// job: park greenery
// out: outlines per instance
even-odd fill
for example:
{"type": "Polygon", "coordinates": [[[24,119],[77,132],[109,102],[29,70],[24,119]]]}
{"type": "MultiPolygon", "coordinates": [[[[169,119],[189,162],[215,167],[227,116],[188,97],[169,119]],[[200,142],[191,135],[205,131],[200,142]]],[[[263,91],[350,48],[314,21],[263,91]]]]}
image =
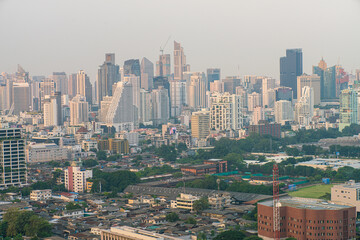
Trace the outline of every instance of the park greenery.
{"type": "Polygon", "coordinates": [[[49,222],[42,218],[36,215],[31,211],[21,211],[16,208],[11,208],[3,215],[3,219],[0,223],[0,236],[4,237],[16,239],[22,239],[22,236],[42,238],[52,236],[51,231],[52,227],[49,222]]]}

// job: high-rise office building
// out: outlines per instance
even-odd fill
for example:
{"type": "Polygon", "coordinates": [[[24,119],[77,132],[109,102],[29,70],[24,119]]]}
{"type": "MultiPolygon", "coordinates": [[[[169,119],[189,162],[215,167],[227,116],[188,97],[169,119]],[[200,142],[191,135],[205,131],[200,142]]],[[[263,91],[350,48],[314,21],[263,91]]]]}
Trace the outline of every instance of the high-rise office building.
{"type": "Polygon", "coordinates": [[[184,53],[183,47],[181,47],[181,44],[175,41],[174,42],[174,80],[183,80],[183,72],[189,72],[190,70],[190,66],[186,64],[186,57],[184,53]]]}
{"type": "Polygon", "coordinates": [[[349,76],[345,71],[343,67],[339,65],[337,65],[335,66],[336,72],[336,97],[337,99],[340,95],[341,91],[348,88],[349,84],[350,77],[349,76]]]}
{"type": "Polygon", "coordinates": [[[92,86],[89,78],[86,73],[82,70],[80,70],[77,75],[77,85],[76,90],[77,88],[77,94],[80,95],[84,96],[89,105],[92,105],[92,86]]]}
{"type": "Polygon", "coordinates": [[[288,121],[293,121],[294,119],[294,112],[292,106],[292,102],[284,100],[280,100],[275,102],[275,122],[279,123],[283,125],[288,121]]]}
{"type": "Polygon", "coordinates": [[[159,61],[157,61],[156,66],[156,76],[167,77],[169,77],[171,74],[171,65],[170,54],[163,54],[159,56],[159,61]]]}
{"type": "Polygon", "coordinates": [[[201,110],[203,111],[194,112],[192,113],[191,120],[191,134],[193,138],[200,139],[205,139],[209,136],[210,132],[210,112],[206,110],[201,110]]]}
{"type": "Polygon", "coordinates": [[[309,86],[304,86],[301,90],[301,97],[298,97],[298,101],[295,105],[295,120],[299,125],[304,126],[308,126],[311,122],[314,115],[315,94],[313,88],[309,86]]]}
{"type": "Polygon", "coordinates": [[[26,72],[22,67],[22,66],[18,64],[18,68],[16,73],[15,74],[15,79],[14,77],[15,82],[20,83],[28,83],[30,79],[29,76],[29,72],[26,72]]]}
{"type": "Polygon", "coordinates": [[[117,82],[120,81],[120,77],[119,66],[115,64],[115,54],[111,53],[105,55],[105,62],[99,67],[97,79],[97,89],[96,87],[97,95],[97,100],[99,104],[103,100],[104,96],[112,96],[113,94],[112,89],[112,85],[117,82]]]}
{"type": "Polygon", "coordinates": [[[31,106],[30,88],[29,83],[25,82],[20,82],[22,83],[13,83],[12,92],[13,114],[18,114],[23,111],[29,111],[31,106]]]}
{"type": "Polygon", "coordinates": [[[287,49],[286,52],[286,56],[280,58],[280,86],[283,86],[292,88],[294,94],[294,98],[297,97],[297,77],[302,75],[303,73],[303,62],[302,49],[287,49]]]}
{"type": "Polygon", "coordinates": [[[279,88],[275,88],[275,101],[285,100],[288,101],[292,102],[293,100],[293,90],[289,87],[277,87],[279,88]]]}
{"type": "Polygon", "coordinates": [[[221,73],[220,75],[221,71],[220,68],[211,68],[207,69],[207,80],[208,84],[207,89],[211,88],[210,87],[210,84],[214,82],[214,81],[218,81],[221,80],[221,73]]]}
{"type": "Polygon", "coordinates": [[[77,95],[71,100],[70,101],[69,105],[70,109],[70,125],[78,125],[89,121],[88,113],[89,111],[89,106],[87,102],[85,97],[81,95],[77,95]]]}
{"type": "Polygon", "coordinates": [[[111,104],[112,100],[112,96],[105,96],[101,102],[100,103],[100,115],[99,113],[100,117],[100,121],[102,122],[106,122],[106,118],[108,111],[109,107],[111,104]]]}
{"type": "Polygon", "coordinates": [[[152,120],[154,125],[165,124],[168,120],[170,116],[170,106],[169,101],[168,90],[160,86],[158,89],[154,89],[151,93],[152,109],[152,120]]]}
{"type": "Polygon", "coordinates": [[[331,67],[328,68],[326,63],[323,59],[319,62],[318,66],[313,66],[313,74],[319,75],[320,79],[321,99],[321,101],[331,101],[335,99],[336,99],[336,68],[335,66],[331,67]]]}
{"type": "Polygon", "coordinates": [[[153,85],[154,71],[154,66],[152,62],[146,58],[144,57],[141,62],[141,77],[140,88],[147,90],[148,90],[152,89],[153,85]]]}
{"type": "Polygon", "coordinates": [[[61,92],[56,92],[53,96],[49,96],[45,98],[43,106],[44,120],[44,126],[58,126],[62,125],[62,119],[63,121],[62,114],[62,113],[61,92]]]}
{"type": "Polygon", "coordinates": [[[6,79],[5,82],[6,83],[0,84],[0,110],[9,110],[11,107],[13,98],[12,97],[13,87],[13,83],[10,79],[6,79]]]}
{"type": "Polygon", "coordinates": [[[129,82],[117,82],[116,86],[112,100],[107,112],[106,121],[108,124],[127,123],[134,124],[137,119],[137,115],[135,113],[135,109],[133,101],[133,85],[129,82]]]}
{"type": "Polygon", "coordinates": [[[124,75],[131,75],[131,74],[139,77],[140,79],[141,77],[141,68],[140,64],[139,59],[129,59],[124,62],[123,71],[124,71],[124,75]]]}
{"type": "Polygon", "coordinates": [[[131,84],[133,93],[132,94],[133,99],[132,102],[134,109],[135,119],[137,119],[139,115],[140,103],[140,77],[139,77],[135,75],[132,74],[128,75],[124,75],[124,81],[122,82],[126,82],[131,84]]]}
{"type": "Polygon", "coordinates": [[[307,86],[311,87],[314,94],[314,100],[313,104],[317,105],[320,104],[321,98],[320,99],[321,91],[321,81],[319,76],[314,74],[312,75],[303,74],[297,78],[297,89],[299,90],[297,93],[297,99],[299,100],[302,96],[303,90],[302,92],[303,87],[307,86]]]}
{"type": "Polygon", "coordinates": [[[53,72],[53,74],[50,78],[55,82],[55,90],[56,92],[60,92],[62,95],[67,94],[68,94],[68,80],[67,76],[65,72],[53,72]]]}
{"type": "Polygon", "coordinates": [[[275,79],[266,77],[265,77],[263,78],[262,79],[262,88],[261,86],[262,94],[262,106],[266,107],[270,107],[269,104],[270,106],[272,102],[271,99],[271,94],[270,90],[275,88],[275,79]]]}
{"type": "Polygon", "coordinates": [[[139,122],[142,123],[147,123],[151,121],[152,117],[152,108],[151,97],[151,93],[148,91],[144,89],[140,89],[140,103],[139,118],[139,122]]]}
{"type": "Polygon", "coordinates": [[[352,123],[357,124],[358,122],[358,94],[355,90],[351,89],[346,89],[341,92],[340,97],[340,119],[339,130],[342,131],[346,126],[350,126],[352,123]]]}
{"type": "Polygon", "coordinates": [[[40,89],[39,87],[40,94],[39,92],[40,98],[40,104],[41,110],[43,107],[43,101],[45,100],[46,96],[53,96],[55,92],[55,83],[52,79],[46,78],[41,82],[40,83],[40,89]]]}
{"type": "Polygon", "coordinates": [[[193,73],[190,78],[190,80],[187,84],[187,102],[188,106],[195,109],[200,108],[205,108],[206,106],[206,88],[207,84],[206,81],[206,77],[204,73],[196,72],[198,73],[193,73]]]}
{"type": "Polygon", "coordinates": [[[259,121],[264,120],[265,116],[264,114],[264,110],[263,107],[259,106],[255,106],[257,107],[254,107],[252,118],[252,123],[253,125],[257,125],[259,121]]]}
{"type": "Polygon", "coordinates": [[[173,80],[171,81],[170,82],[170,96],[171,112],[171,116],[178,116],[181,114],[182,108],[186,103],[187,94],[186,89],[186,81],[180,80],[173,80]]]}
{"type": "Polygon", "coordinates": [[[241,78],[236,76],[229,76],[222,80],[222,81],[224,85],[224,92],[229,92],[230,94],[234,94],[237,87],[241,85],[241,78]]]}
{"type": "Polygon", "coordinates": [[[262,106],[262,101],[261,94],[256,92],[254,92],[252,93],[247,95],[248,97],[247,105],[248,109],[248,111],[252,112],[254,109],[254,108],[258,106],[262,106]]]}
{"type": "Polygon", "coordinates": [[[212,82],[210,82],[209,90],[211,93],[216,92],[224,92],[224,83],[220,80],[216,80],[212,82]]]}
{"type": "Polygon", "coordinates": [[[78,92],[77,89],[77,74],[70,74],[68,80],[68,94],[70,99],[71,99],[76,96],[77,92],[78,92]]]}
{"type": "Polygon", "coordinates": [[[27,184],[27,169],[25,155],[25,141],[21,135],[21,129],[17,128],[6,128],[0,129],[0,164],[1,168],[0,175],[0,190],[11,186],[21,187],[27,184]]]}

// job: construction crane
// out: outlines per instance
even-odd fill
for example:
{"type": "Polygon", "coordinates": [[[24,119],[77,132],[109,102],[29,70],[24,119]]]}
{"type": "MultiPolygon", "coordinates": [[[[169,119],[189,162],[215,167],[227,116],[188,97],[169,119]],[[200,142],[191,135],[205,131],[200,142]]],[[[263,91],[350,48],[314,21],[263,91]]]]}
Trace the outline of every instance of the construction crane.
{"type": "Polygon", "coordinates": [[[167,40],[165,44],[162,45],[164,46],[160,46],[160,50],[162,56],[164,51],[164,50],[168,43],[171,37],[171,35],[170,35],[167,40]]]}
{"type": "Polygon", "coordinates": [[[273,166],[273,226],[274,236],[274,240],[280,240],[280,210],[279,191],[279,171],[278,166],[279,165],[275,164],[273,166]]]}

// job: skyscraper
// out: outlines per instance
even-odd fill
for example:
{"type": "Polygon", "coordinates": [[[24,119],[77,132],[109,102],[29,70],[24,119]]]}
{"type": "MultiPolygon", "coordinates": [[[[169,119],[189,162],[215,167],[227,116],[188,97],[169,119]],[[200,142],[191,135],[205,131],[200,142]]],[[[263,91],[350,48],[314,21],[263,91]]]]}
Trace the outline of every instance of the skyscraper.
{"type": "Polygon", "coordinates": [[[159,61],[156,62],[156,76],[167,77],[169,77],[171,74],[171,65],[170,54],[164,54],[159,56],[159,61]]]}
{"type": "Polygon", "coordinates": [[[218,80],[222,79],[221,78],[220,72],[220,68],[211,68],[207,69],[207,78],[208,84],[207,89],[211,88],[210,87],[210,84],[215,81],[218,80]]]}
{"type": "Polygon", "coordinates": [[[186,81],[180,80],[173,80],[171,81],[170,82],[170,94],[171,112],[171,116],[179,116],[182,110],[182,108],[186,103],[187,92],[186,91],[186,81]]]}
{"type": "Polygon", "coordinates": [[[294,119],[294,114],[292,106],[292,102],[284,100],[280,100],[280,101],[275,102],[275,122],[284,125],[286,121],[293,121],[294,119]]]}
{"type": "Polygon", "coordinates": [[[77,88],[77,94],[84,96],[89,104],[90,106],[92,103],[92,86],[89,78],[86,73],[82,70],[80,70],[77,75],[77,85],[76,90],[77,88]]]}
{"type": "Polygon", "coordinates": [[[192,137],[199,139],[206,139],[208,135],[209,137],[210,131],[210,112],[208,111],[200,111],[196,112],[193,112],[191,118],[191,133],[192,137]]]}
{"type": "Polygon", "coordinates": [[[297,97],[297,77],[303,74],[303,62],[302,49],[287,49],[286,52],[286,56],[280,58],[280,85],[283,86],[292,88],[294,94],[294,98],[297,97]]]}
{"type": "Polygon", "coordinates": [[[277,87],[279,88],[275,88],[275,101],[285,100],[288,101],[292,102],[293,100],[293,93],[292,88],[288,87],[277,87]]]}
{"type": "Polygon", "coordinates": [[[141,79],[140,88],[147,90],[148,90],[152,89],[153,85],[154,71],[154,67],[153,63],[146,58],[144,57],[141,62],[141,79]]]}
{"type": "Polygon", "coordinates": [[[1,168],[0,175],[0,189],[6,188],[10,186],[15,186],[19,187],[23,186],[27,184],[27,169],[25,157],[25,141],[21,135],[21,129],[17,128],[9,128],[5,129],[0,129],[0,170],[1,168]]]}
{"type": "Polygon", "coordinates": [[[105,62],[99,67],[97,81],[97,100],[100,105],[101,100],[102,101],[104,96],[111,96],[113,95],[112,90],[112,85],[120,80],[119,66],[115,64],[115,54],[111,53],[105,55],[105,62]]]}
{"type": "Polygon", "coordinates": [[[88,113],[89,107],[85,97],[81,95],[77,95],[70,101],[69,106],[70,104],[70,125],[78,125],[82,123],[90,121],[89,120],[88,113]]]}
{"type": "Polygon", "coordinates": [[[107,113],[106,120],[107,124],[127,123],[134,124],[137,119],[135,119],[135,114],[133,100],[133,85],[129,82],[117,82],[116,86],[112,100],[107,113]]]}
{"type": "Polygon", "coordinates": [[[193,73],[190,78],[190,82],[188,82],[187,91],[187,102],[188,106],[194,108],[194,109],[201,108],[205,108],[206,106],[206,88],[207,86],[205,74],[200,72],[196,72],[198,73],[193,73]]]}
{"type": "Polygon", "coordinates": [[[13,110],[14,114],[18,114],[23,111],[29,111],[31,106],[30,89],[29,84],[26,82],[23,82],[19,83],[13,83],[12,92],[12,102],[14,107],[13,110]]]}
{"type": "Polygon", "coordinates": [[[131,75],[125,75],[124,77],[124,81],[122,82],[126,82],[132,85],[132,97],[133,98],[132,103],[134,107],[134,116],[136,120],[138,120],[140,107],[140,77],[137,76],[133,74],[129,74],[131,75]]]}
{"type": "Polygon", "coordinates": [[[222,81],[224,85],[224,92],[229,92],[230,94],[234,94],[237,86],[240,86],[241,80],[241,78],[236,76],[229,76],[222,80],[222,81]]]}
{"type": "Polygon", "coordinates": [[[123,66],[124,75],[128,75],[132,74],[141,78],[141,68],[140,64],[139,59],[129,59],[124,62],[124,68],[123,66]]]}
{"type": "MultiPolygon", "coordinates": [[[[275,88],[275,79],[266,77],[265,76],[262,80],[262,89],[261,87],[262,93],[262,106],[265,107],[270,107],[272,100],[271,102],[271,97],[273,97],[269,95],[273,94],[270,91],[270,90],[275,88]]],[[[256,122],[255,124],[257,124],[256,122]]]]}
{"type": "Polygon", "coordinates": [[[77,91],[77,74],[71,74],[69,75],[68,84],[68,94],[70,99],[72,99],[75,95],[76,97],[77,91]]]}
{"type": "Polygon", "coordinates": [[[342,131],[346,126],[350,126],[352,123],[357,124],[358,122],[358,118],[357,120],[358,115],[357,110],[358,112],[358,93],[352,89],[346,89],[341,92],[340,97],[340,119],[339,130],[342,131]]]}
{"type": "Polygon", "coordinates": [[[298,93],[298,101],[295,105],[295,120],[299,125],[303,126],[307,126],[311,123],[313,115],[314,115],[314,91],[312,87],[308,86],[305,86],[301,88],[301,98],[298,93]]]}
{"type": "Polygon", "coordinates": [[[57,92],[61,92],[61,94],[68,94],[68,79],[65,72],[53,72],[53,74],[50,78],[55,82],[55,91],[57,92]]]}
{"type": "Polygon", "coordinates": [[[152,107],[151,98],[151,94],[150,92],[143,89],[140,89],[140,103],[139,118],[139,122],[145,124],[151,121],[152,117],[152,107]]]}
{"type": "Polygon", "coordinates": [[[63,121],[62,114],[61,94],[60,92],[56,92],[53,96],[47,96],[44,101],[43,107],[44,117],[44,126],[58,126],[62,125],[62,119],[63,121]]]}
{"type": "Polygon", "coordinates": [[[321,99],[323,101],[331,101],[335,99],[336,99],[336,68],[335,66],[331,67],[328,68],[326,63],[323,59],[319,62],[318,66],[313,66],[313,74],[319,75],[320,79],[321,99]]]}
{"type": "Polygon", "coordinates": [[[313,104],[317,105],[320,104],[321,98],[320,99],[321,91],[321,81],[319,76],[314,74],[312,75],[303,74],[297,78],[297,88],[299,91],[298,90],[297,96],[298,102],[302,96],[303,91],[303,87],[308,86],[312,88],[312,92],[314,93],[314,99],[313,104]]]}
{"type": "Polygon", "coordinates": [[[151,92],[152,112],[152,120],[154,125],[165,124],[168,120],[170,116],[169,101],[168,90],[161,86],[157,89],[155,89],[151,92]]]}
{"type": "Polygon", "coordinates": [[[175,41],[174,42],[174,80],[183,80],[183,72],[189,72],[190,70],[190,66],[186,64],[186,57],[184,53],[183,47],[181,47],[181,44],[175,41]]]}

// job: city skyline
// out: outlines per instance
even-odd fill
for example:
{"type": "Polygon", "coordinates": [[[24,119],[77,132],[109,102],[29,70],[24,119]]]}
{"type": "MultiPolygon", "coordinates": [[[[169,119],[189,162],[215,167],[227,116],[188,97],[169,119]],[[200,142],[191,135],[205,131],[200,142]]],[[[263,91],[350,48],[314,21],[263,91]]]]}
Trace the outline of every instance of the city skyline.
{"type": "Polygon", "coordinates": [[[116,63],[120,65],[127,59],[141,59],[145,57],[154,63],[158,60],[159,49],[171,35],[170,40],[163,53],[171,54],[171,65],[173,66],[173,52],[171,41],[181,42],[187,56],[187,63],[191,64],[192,70],[205,72],[207,68],[220,68],[223,76],[242,75],[263,75],[279,79],[279,57],[284,56],[284,49],[303,48],[304,73],[311,74],[311,68],[323,57],[331,65],[341,64],[350,74],[358,67],[359,59],[353,52],[357,52],[360,37],[353,25],[360,18],[357,13],[360,5],[357,1],[342,2],[340,7],[339,2],[317,1],[303,1],[296,12],[291,11],[293,1],[269,1],[259,0],[251,2],[239,1],[229,1],[226,5],[208,1],[202,17],[194,17],[192,13],[203,6],[201,0],[197,1],[192,8],[188,8],[186,2],[177,10],[192,17],[185,21],[171,12],[174,3],[159,0],[154,3],[136,1],[120,4],[109,0],[107,6],[98,6],[90,2],[82,9],[83,13],[93,17],[82,19],[73,13],[82,6],[82,0],[71,6],[69,1],[54,1],[50,4],[42,0],[33,0],[30,6],[26,1],[4,1],[0,2],[0,30],[7,36],[14,36],[2,40],[0,66],[1,71],[13,73],[19,63],[32,75],[49,75],[53,72],[65,72],[69,74],[83,70],[88,73],[91,82],[94,83],[98,66],[103,62],[103,53],[114,52],[117,56],[116,63]],[[20,38],[18,31],[13,29],[26,29],[26,38],[20,38]],[[316,13],[325,6],[328,12],[320,17],[316,13]],[[142,10],[152,6],[155,12],[150,15],[142,10]],[[93,14],[105,10],[109,11],[105,19],[101,19],[102,14],[93,14]],[[143,30],[139,25],[146,18],[147,22],[143,30]],[[334,30],[339,29],[344,34],[334,34],[334,30]],[[167,17],[168,21],[161,22],[161,16],[167,17]],[[119,23],[122,29],[121,34],[117,33],[119,23]],[[304,10],[310,17],[302,18],[304,10]],[[266,36],[278,36],[273,40],[266,36]],[[321,27],[321,31],[317,32],[313,30],[321,27]],[[208,19],[208,24],[204,24],[204,19],[208,19]],[[220,17],[211,19],[214,14],[220,17]],[[145,37],[151,33],[151,38],[145,37]],[[9,23],[6,19],[13,19],[9,23]],[[142,7],[136,8],[139,3],[142,7]],[[27,22],[21,21],[26,18],[27,22]]]}

